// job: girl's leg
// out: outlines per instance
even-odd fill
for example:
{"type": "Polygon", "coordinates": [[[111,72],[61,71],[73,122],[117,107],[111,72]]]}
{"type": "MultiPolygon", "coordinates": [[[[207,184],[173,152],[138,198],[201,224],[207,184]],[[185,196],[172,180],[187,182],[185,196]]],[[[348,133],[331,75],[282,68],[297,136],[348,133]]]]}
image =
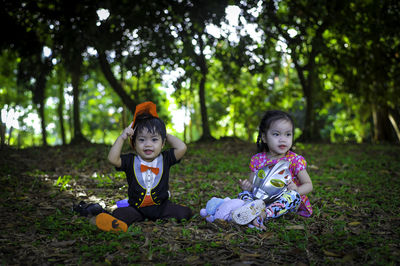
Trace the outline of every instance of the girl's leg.
{"type": "Polygon", "coordinates": [[[293,212],[297,211],[298,207],[300,206],[301,200],[299,193],[295,191],[287,191],[277,200],[266,207],[266,219],[276,218],[279,217],[288,212],[293,212]]]}
{"type": "Polygon", "coordinates": [[[192,216],[192,210],[188,207],[172,203],[168,199],[159,218],[162,219],[175,218],[179,221],[183,220],[184,219],[189,220],[192,216]]]}
{"type": "Polygon", "coordinates": [[[238,194],[238,198],[247,202],[249,201],[253,201],[254,199],[254,197],[252,193],[248,191],[243,191],[238,194]]]}

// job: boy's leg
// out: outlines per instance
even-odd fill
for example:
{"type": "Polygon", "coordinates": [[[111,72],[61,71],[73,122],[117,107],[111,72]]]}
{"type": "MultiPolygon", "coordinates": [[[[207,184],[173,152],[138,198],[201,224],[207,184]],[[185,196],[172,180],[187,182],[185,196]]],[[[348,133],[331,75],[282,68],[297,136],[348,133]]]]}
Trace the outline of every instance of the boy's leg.
{"type": "Polygon", "coordinates": [[[126,207],[121,207],[114,210],[112,214],[114,217],[124,222],[128,225],[130,225],[135,222],[137,222],[144,221],[145,217],[137,210],[133,207],[130,206],[126,207]]]}
{"type": "Polygon", "coordinates": [[[128,226],[135,222],[143,221],[144,219],[143,215],[138,211],[134,208],[129,206],[130,207],[125,207],[117,208],[111,215],[107,213],[101,213],[96,216],[95,222],[98,228],[104,231],[122,231],[127,232],[128,226]]]}
{"type": "Polygon", "coordinates": [[[159,218],[162,219],[175,218],[179,221],[183,220],[184,219],[189,220],[192,216],[192,210],[188,207],[172,203],[172,202],[168,200],[164,203],[165,205],[159,218]]]}
{"type": "Polygon", "coordinates": [[[293,212],[297,211],[298,207],[300,206],[301,200],[299,193],[295,191],[288,191],[284,193],[283,193],[281,197],[279,199],[267,206],[265,211],[266,213],[266,219],[276,218],[281,216],[288,212],[293,212]]]}
{"type": "Polygon", "coordinates": [[[96,221],[95,219],[96,226],[100,229],[104,231],[114,231],[119,232],[117,231],[122,231],[126,232],[128,228],[128,225],[124,222],[120,220],[119,220],[111,215],[106,213],[100,213],[100,214],[96,216],[96,221]]]}

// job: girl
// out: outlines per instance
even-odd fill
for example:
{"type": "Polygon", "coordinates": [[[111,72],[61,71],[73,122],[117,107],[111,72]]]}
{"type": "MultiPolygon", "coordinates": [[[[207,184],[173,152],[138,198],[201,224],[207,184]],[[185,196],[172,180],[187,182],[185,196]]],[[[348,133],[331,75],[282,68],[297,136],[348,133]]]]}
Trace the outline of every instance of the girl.
{"type": "Polygon", "coordinates": [[[239,224],[246,224],[252,222],[253,226],[264,229],[263,220],[278,217],[288,212],[296,212],[302,216],[309,217],[312,213],[312,208],[307,195],[313,188],[311,180],[306,170],[306,162],[304,158],[290,150],[293,144],[294,124],[290,115],[281,111],[267,111],[261,121],[259,127],[259,132],[257,140],[257,145],[258,153],[251,158],[250,167],[252,172],[248,180],[239,180],[239,184],[244,191],[238,197],[251,202],[234,211],[232,219],[239,224]],[[292,181],[288,186],[288,191],[283,194],[278,200],[266,206],[262,200],[255,200],[251,192],[253,189],[253,178],[258,170],[268,165],[273,165],[281,160],[287,160],[290,164],[289,170],[292,176],[292,181]]]}

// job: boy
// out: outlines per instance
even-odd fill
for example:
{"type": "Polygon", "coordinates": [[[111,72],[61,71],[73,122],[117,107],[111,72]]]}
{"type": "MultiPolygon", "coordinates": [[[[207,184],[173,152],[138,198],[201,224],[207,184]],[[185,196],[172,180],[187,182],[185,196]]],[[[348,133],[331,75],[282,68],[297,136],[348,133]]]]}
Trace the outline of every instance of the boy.
{"type": "Polygon", "coordinates": [[[112,215],[104,213],[99,214],[96,218],[96,224],[101,230],[108,231],[126,231],[129,225],[135,222],[143,221],[147,218],[151,220],[172,218],[176,218],[177,220],[188,219],[192,216],[192,212],[190,208],[172,203],[169,199],[168,183],[169,179],[169,167],[179,162],[185,153],[187,148],[184,142],[174,136],[167,134],[164,122],[158,118],[155,104],[151,102],[145,102],[136,107],[134,118],[130,126],[124,130],[114,143],[108,155],[108,160],[115,166],[118,171],[124,171],[126,174],[128,185],[129,206],[117,208],[112,215]],[[136,155],[132,153],[120,155],[124,141],[129,137],[132,148],[136,151],[136,155]],[[161,152],[166,142],[170,143],[171,149],[161,152]]]}

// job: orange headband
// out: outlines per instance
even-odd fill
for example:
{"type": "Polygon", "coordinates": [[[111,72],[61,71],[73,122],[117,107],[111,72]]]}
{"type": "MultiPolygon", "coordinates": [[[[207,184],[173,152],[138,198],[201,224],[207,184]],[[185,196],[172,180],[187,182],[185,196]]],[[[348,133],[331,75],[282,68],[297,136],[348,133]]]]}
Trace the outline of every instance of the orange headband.
{"type": "MultiPolygon", "coordinates": [[[[149,101],[147,102],[145,102],[138,105],[136,107],[133,119],[132,127],[133,129],[135,125],[135,121],[137,116],[142,114],[147,113],[153,116],[158,118],[158,115],[156,111],[156,106],[153,102],[149,101]]],[[[134,144],[132,138],[130,138],[130,143],[132,148],[134,149],[134,144]]]]}
{"type": "Polygon", "coordinates": [[[147,113],[153,116],[158,118],[158,115],[156,111],[156,106],[153,102],[149,101],[147,102],[145,102],[138,105],[136,107],[133,119],[132,128],[134,127],[135,121],[137,116],[144,113],[147,113]]]}

